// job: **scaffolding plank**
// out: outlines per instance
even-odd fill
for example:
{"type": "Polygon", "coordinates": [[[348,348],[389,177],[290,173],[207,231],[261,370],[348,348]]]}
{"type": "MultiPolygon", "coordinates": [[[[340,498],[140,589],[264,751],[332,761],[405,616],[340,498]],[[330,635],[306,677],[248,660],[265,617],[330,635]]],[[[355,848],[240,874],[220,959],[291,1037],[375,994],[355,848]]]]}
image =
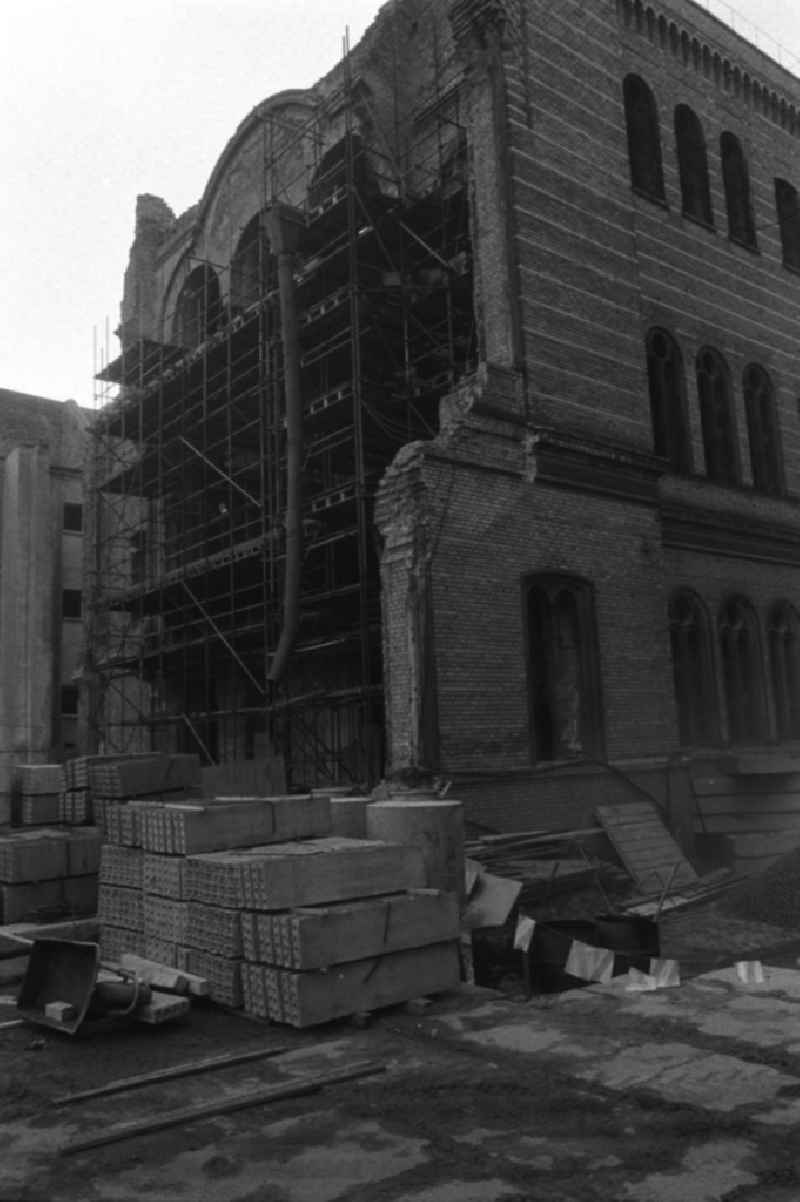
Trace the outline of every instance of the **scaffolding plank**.
{"type": "Polygon", "coordinates": [[[697,880],[697,874],[665,826],[655,805],[651,803],[637,803],[631,807],[629,816],[627,806],[596,806],[595,814],[636,885],[644,891],[655,891],[666,886],[671,876],[673,885],[681,885],[697,880]]]}

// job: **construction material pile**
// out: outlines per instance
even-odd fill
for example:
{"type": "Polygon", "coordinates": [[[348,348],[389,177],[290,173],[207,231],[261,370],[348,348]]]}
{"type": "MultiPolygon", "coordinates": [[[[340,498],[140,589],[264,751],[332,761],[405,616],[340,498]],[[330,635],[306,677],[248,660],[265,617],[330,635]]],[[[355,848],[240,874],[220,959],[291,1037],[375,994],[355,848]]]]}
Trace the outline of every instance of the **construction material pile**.
{"type": "Polygon", "coordinates": [[[12,781],[11,812],[12,825],[0,832],[0,923],[7,924],[25,921],[42,921],[66,915],[72,916],[93,914],[96,907],[101,834],[94,826],[76,828],[60,824],[63,770],[60,764],[18,765],[12,781]]]}
{"type": "Polygon", "coordinates": [[[792,929],[800,928],[800,848],[796,847],[771,863],[761,872],[730,887],[715,905],[721,912],[734,917],[792,929]]]}
{"type": "Polygon", "coordinates": [[[460,979],[458,897],[427,888],[424,858],[418,847],[331,835],[331,801],[322,795],[161,801],[140,796],[108,799],[102,809],[106,837],[101,860],[99,911],[103,957],[116,961],[129,952],[207,979],[212,1000],[262,1016],[301,1027],[454,987],[460,979]]]}

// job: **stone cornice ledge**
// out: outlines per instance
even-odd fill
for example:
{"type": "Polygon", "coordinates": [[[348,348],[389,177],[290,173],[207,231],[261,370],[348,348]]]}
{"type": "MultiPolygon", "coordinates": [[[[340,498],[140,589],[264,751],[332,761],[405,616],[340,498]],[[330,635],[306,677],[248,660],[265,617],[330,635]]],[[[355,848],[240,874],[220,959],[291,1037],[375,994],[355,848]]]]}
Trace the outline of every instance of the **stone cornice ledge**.
{"type": "Polygon", "coordinates": [[[796,502],[768,497],[740,490],[721,488],[707,482],[666,477],[661,481],[659,502],[664,546],[758,561],[800,566],[800,507],[796,502]]]}
{"type": "Polygon", "coordinates": [[[525,477],[528,482],[599,494],[653,506],[658,505],[658,480],[667,468],[665,462],[653,454],[593,437],[589,438],[567,432],[544,428],[530,429],[525,439],[526,470],[525,477]]]}

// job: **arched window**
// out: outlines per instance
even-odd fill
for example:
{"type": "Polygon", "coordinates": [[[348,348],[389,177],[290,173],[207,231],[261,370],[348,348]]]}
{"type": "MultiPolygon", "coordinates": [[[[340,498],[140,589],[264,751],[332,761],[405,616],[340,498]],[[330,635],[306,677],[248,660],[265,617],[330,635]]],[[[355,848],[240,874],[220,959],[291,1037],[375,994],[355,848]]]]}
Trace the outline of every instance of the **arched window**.
{"type": "Polygon", "coordinates": [[[741,598],[732,598],[725,603],[720,612],[718,627],[729,739],[733,743],[763,740],[767,729],[760,643],[757,619],[749,603],[741,598]]]}
{"type": "Polygon", "coordinates": [[[713,348],[702,348],[698,355],[696,363],[697,383],[700,407],[707,477],[718,483],[726,485],[738,485],[740,477],[732,394],[727,366],[721,355],[713,348]]]}
{"type": "Polygon", "coordinates": [[[751,248],[756,248],[756,234],[750,192],[748,168],[740,142],[732,133],[726,131],[721,134],[720,143],[722,170],[728,217],[729,236],[731,240],[751,248]]]}
{"type": "Polygon", "coordinates": [[[588,583],[571,577],[547,575],[527,578],[524,583],[524,596],[528,651],[531,741],[535,761],[548,761],[602,755],[603,742],[599,671],[592,591],[588,583]]]}
{"type": "Polygon", "coordinates": [[[783,492],[782,461],[773,386],[768,374],[759,364],[749,364],[743,372],[743,389],[747,418],[751,461],[754,485],[758,489],[776,496],[783,492]]]}
{"type": "Polygon", "coordinates": [[[776,208],[781,237],[783,262],[789,268],[800,270],[800,200],[796,189],[785,180],[776,177],[775,182],[776,208]]]}
{"type": "Polygon", "coordinates": [[[681,745],[708,745],[716,742],[719,734],[718,714],[712,651],[707,614],[699,598],[689,590],[682,590],[671,598],[669,606],[669,624],[675,695],[681,745]]]}
{"type": "Polygon", "coordinates": [[[633,188],[651,199],[664,200],[664,186],[658,113],[654,95],[647,85],[639,76],[629,75],[624,79],[623,88],[631,179],[633,188]]]}
{"type": "Polygon", "coordinates": [[[769,654],[771,679],[775,709],[777,735],[780,740],[800,739],[800,620],[795,609],[785,601],[774,605],[769,618],[769,654]]]}
{"type": "Polygon", "coordinates": [[[188,348],[196,347],[214,332],[219,326],[222,314],[219,284],[214,270],[206,263],[193,269],[189,274],[179,294],[173,321],[173,340],[179,345],[188,348]]]}
{"type": "Polygon", "coordinates": [[[275,259],[271,253],[269,239],[266,231],[264,214],[256,214],[246,225],[240,237],[231,260],[231,306],[238,311],[258,301],[275,285],[275,259]]]}
{"type": "Polygon", "coordinates": [[[648,332],[646,343],[650,404],[655,453],[669,461],[674,471],[685,474],[691,470],[691,455],[688,431],[685,381],[682,357],[675,339],[665,329],[655,328],[648,332]]]}
{"type": "Polygon", "coordinates": [[[674,119],[676,143],[682,196],[682,211],[685,216],[709,226],[713,225],[706,150],[701,124],[693,110],[685,105],[678,105],[675,110],[674,119]]]}

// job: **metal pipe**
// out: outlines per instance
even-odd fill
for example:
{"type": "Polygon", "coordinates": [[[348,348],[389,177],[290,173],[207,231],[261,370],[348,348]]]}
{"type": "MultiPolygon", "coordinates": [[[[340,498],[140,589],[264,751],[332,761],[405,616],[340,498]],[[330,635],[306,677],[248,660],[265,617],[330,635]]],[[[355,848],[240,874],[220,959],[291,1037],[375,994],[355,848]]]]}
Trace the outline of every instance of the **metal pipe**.
{"type": "Polygon", "coordinates": [[[303,221],[302,216],[284,206],[274,206],[268,214],[269,236],[277,258],[283,352],[286,431],[286,549],[284,565],[283,622],[280,637],[269,669],[268,680],[273,685],[278,683],[285,673],[298,628],[303,541],[302,509],[303,431],[303,412],[300,379],[298,324],[294,277],[294,266],[299,233],[303,221]]]}

